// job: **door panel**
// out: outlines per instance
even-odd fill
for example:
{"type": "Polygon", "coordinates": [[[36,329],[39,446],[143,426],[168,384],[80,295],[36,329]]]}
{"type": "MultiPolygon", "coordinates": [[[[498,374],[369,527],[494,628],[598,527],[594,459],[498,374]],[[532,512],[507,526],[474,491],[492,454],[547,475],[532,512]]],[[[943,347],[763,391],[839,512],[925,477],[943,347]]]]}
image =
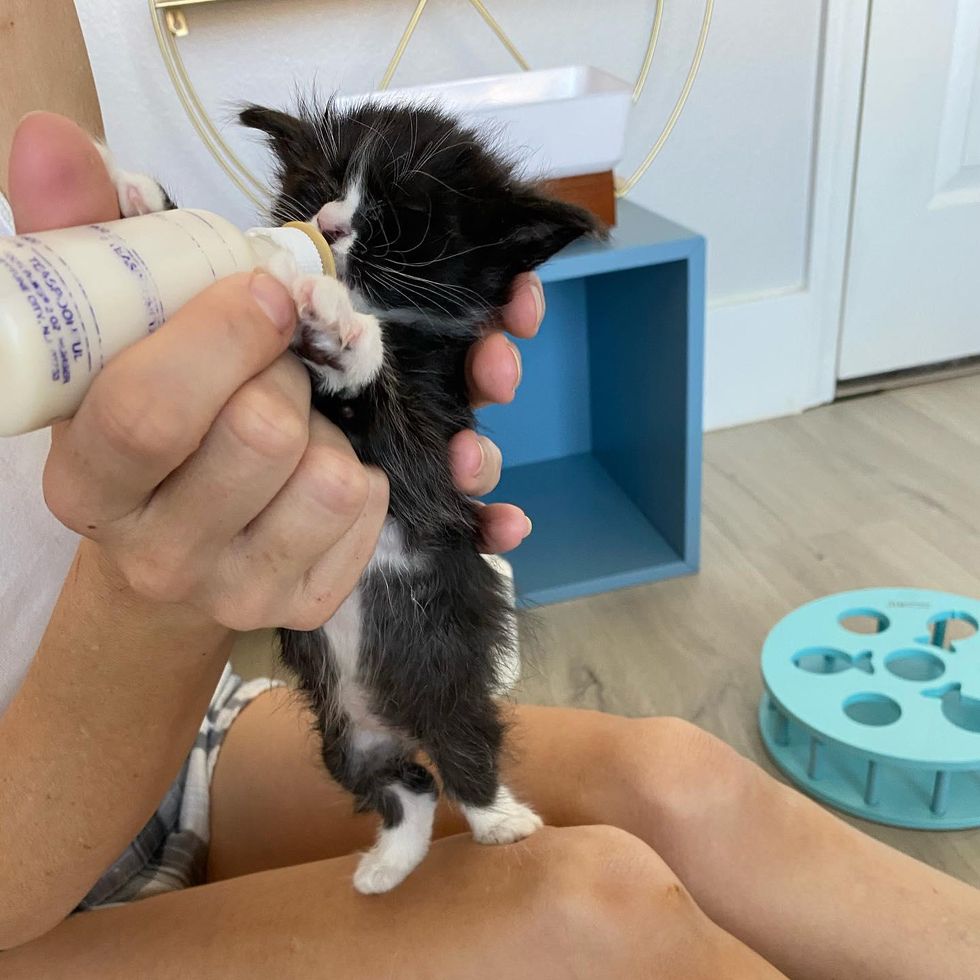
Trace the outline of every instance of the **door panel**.
{"type": "Polygon", "coordinates": [[[855,189],[851,246],[838,375],[846,379],[939,362],[980,353],[980,0],[941,0],[924,4],[915,0],[876,2],[872,4],[862,122],[855,189]]]}

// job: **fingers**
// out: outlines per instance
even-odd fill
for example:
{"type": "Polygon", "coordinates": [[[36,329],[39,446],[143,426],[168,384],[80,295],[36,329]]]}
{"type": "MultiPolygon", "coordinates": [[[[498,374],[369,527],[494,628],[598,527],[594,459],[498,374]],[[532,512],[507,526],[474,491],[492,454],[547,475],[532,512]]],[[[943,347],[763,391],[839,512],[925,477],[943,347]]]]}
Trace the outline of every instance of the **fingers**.
{"type": "Polygon", "coordinates": [[[310,417],[309,442],[295,471],[275,498],[236,543],[237,560],[255,562],[257,556],[272,565],[291,562],[306,570],[351,527],[363,508],[368,494],[366,470],[360,465],[349,444],[338,429],[316,413],[310,417]]]}
{"type": "Polygon", "coordinates": [[[116,193],[102,160],[89,135],[70,119],[49,112],[34,112],[23,118],[15,131],[11,146],[9,168],[9,195],[18,233],[34,232],[120,218],[116,193]]]}
{"type": "Polygon", "coordinates": [[[511,504],[500,503],[487,505],[481,508],[480,515],[482,542],[481,550],[490,554],[500,554],[514,549],[531,533],[532,527],[531,522],[519,508],[511,504]]]}
{"type": "MultiPolygon", "coordinates": [[[[497,484],[501,475],[502,459],[500,451],[492,441],[468,429],[456,434],[450,442],[449,451],[454,480],[458,488],[468,495],[479,496],[490,492],[497,484]]],[[[531,531],[531,522],[517,506],[502,503],[483,506],[479,511],[482,550],[491,553],[501,553],[517,547],[531,531]]]]}
{"type": "MultiPolygon", "coordinates": [[[[500,332],[494,331],[476,342],[468,353],[466,368],[471,401],[476,408],[491,403],[509,403],[514,398],[522,376],[521,358],[517,347],[500,332]]],[[[450,444],[450,460],[456,485],[465,494],[477,496],[490,492],[499,481],[502,463],[500,451],[491,441],[470,431],[456,434],[450,444]]],[[[532,338],[537,332],[546,310],[541,280],[532,273],[520,276],[514,282],[511,300],[501,313],[503,329],[517,337],[532,338]]],[[[531,531],[531,523],[519,508],[505,504],[494,504],[481,509],[481,526],[484,549],[489,552],[503,552],[515,548],[531,531]]]]}
{"type": "Polygon", "coordinates": [[[295,604],[291,620],[284,623],[299,629],[314,629],[328,619],[352,590],[374,552],[388,511],[389,489],[387,478],[379,469],[366,467],[368,495],[361,513],[345,534],[307,573],[303,588],[295,604]]]}
{"type": "Polygon", "coordinates": [[[450,440],[449,455],[455,484],[463,493],[473,496],[482,496],[493,490],[499,481],[502,465],[502,455],[497,445],[484,436],[479,436],[471,430],[465,430],[458,433],[450,440]]]}
{"type": "Polygon", "coordinates": [[[76,531],[95,537],[101,524],[119,519],[141,507],[156,486],[198,448],[225,403],[248,380],[259,373],[284,351],[294,329],[295,309],[284,287],[265,274],[239,274],[218,282],[187,303],[160,330],[117,355],[97,377],[74,418],[53,431],[53,445],[44,477],[45,498],[56,516],[76,531]]]}
{"type": "Polygon", "coordinates": [[[522,370],[519,350],[500,332],[494,331],[472,344],[467,356],[467,379],[471,402],[476,408],[491,403],[505,404],[512,401],[521,379],[522,370]]]}
{"type": "Polygon", "coordinates": [[[161,538],[166,527],[182,527],[177,545],[199,565],[213,560],[213,556],[229,546],[243,528],[250,524],[279,492],[296,469],[309,443],[310,389],[308,373],[294,356],[285,353],[268,368],[240,388],[221,410],[199,449],[158,487],[136,524],[136,534],[161,538]]]}
{"type": "Polygon", "coordinates": [[[545,301],[541,279],[535,273],[527,273],[517,277],[514,282],[510,301],[502,312],[502,324],[505,330],[517,337],[529,339],[536,335],[545,314],[545,301]]]}
{"type": "MultiPolygon", "coordinates": [[[[521,359],[517,347],[498,331],[493,331],[475,343],[469,352],[467,362],[467,378],[471,401],[477,407],[491,403],[508,403],[512,401],[521,379],[521,359]]],[[[543,317],[545,306],[543,290],[540,280],[534,273],[518,276],[515,281],[511,300],[502,312],[501,322],[505,331],[522,338],[530,338],[536,335],[543,317]]]]}
{"type": "Polygon", "coordinates": [[[279,607],[256,609],[256,622],[276,621],[299,629],[312,629],[324,623],[355,584],[374,549],[388,506],[387,482],[381,472],[363,467],[340,431],[316,412],[310,416],[309,442],[296,470],[277,496],[242,534],[231,549],[224,574],[229,581],[249,581],[252,592],[279,607]],[[277,583],[299,583],[290,595],[277,596],[277,583]]]}

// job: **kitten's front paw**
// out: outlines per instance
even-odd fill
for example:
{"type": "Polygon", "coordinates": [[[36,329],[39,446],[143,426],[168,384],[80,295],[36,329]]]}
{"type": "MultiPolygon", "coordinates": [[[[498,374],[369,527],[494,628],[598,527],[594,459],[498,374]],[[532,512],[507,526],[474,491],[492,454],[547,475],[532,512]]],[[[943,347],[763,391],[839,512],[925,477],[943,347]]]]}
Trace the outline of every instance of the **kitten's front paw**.
{"type": "Polygon", "coordinates": [[[327,392],[356,394],[374,379],[380,370],[383,357],[383,346],[380,324],[375,317],[354,311],[347,288],[335,279],[325,276],[299,276],[290,285],[297,309],[299,321],[293,347],[312,369],[317,381],[317,387],[327,392]]]}
{"type": "Polygon", "coordinates": [[[174,205],[163,189],[155,180],[148,176],[123,170],[118,168],[110,151],[102,143],[94,142],[102,157],[115,188],[120,210],[123,217],[130,217],[172,209],[174,205]]]}

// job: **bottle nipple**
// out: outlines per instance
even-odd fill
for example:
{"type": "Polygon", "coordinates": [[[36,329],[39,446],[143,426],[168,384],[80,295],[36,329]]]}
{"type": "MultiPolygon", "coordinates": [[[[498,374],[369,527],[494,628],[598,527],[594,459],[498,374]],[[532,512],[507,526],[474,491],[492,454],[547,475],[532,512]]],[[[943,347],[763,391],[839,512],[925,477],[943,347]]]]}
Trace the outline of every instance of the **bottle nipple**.
{"type": "Polygon", "coordinates": [[[331,248],[317,226],[310,222],[298,221],[291,221],[280,227],[259,227],[250,229],[244,234],[254,242],[259,240],[266,247],[284,249],[291,254],[296,263],[297,270],[302,274],[315,275],[324,274],[336,278],[336,265],[331,248]]]}
{"type": "Polygon", "coordinates": [[[317,227],[311,222],[291,221],[282,226],[286,228],[294,228],[306,234],[316,248],[322,264],[324,273],[336,279],[336,265],[332,250],[324,237],[317,227]]]}

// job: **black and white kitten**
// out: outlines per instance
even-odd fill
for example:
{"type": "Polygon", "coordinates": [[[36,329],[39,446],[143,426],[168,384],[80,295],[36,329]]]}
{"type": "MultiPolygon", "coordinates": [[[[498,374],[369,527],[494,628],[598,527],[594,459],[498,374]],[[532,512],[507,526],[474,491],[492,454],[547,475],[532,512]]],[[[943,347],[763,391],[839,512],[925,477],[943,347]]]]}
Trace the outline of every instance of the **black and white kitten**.
{"type": "Polygon", "coordinates": [[[522,181],[479,135],[436,108],[328,103],[324,108],[302,107],[297,117],[254,105],[240,113],[242,123],[265,133],[278,161],[279,192],[272,212],[274,219],[316,221],[335,254],[338,278],[301,276],[273,268],[292,290],[300,316],[294,347],[311,372],[314,405],[346,433],[361,461],[384,469],[390,484],[389,512],[378,546],[355,589],[324,627],[310,632],[280,629],[282,661],[297,674],[315,715],[327,769],[354,796],[358,810],[377,810],[382,822],[376,844],[361,859],[353,883],[363,893],[385,892],[399,883],[421,862],[428,850],[438,790],[432,774],[419,760],[420,751],[437,767],[442,789],[464,812],[476,841],[507,844],[531,834],[542,822],[499,781],[498,764],[504,729],[494,697],[502,660],[513,648],[515,627],[506,584],[479,552],[476,505],[454,487],[447,443],[460,430],[474,425],[463,372],[467,350],[507,300],[514,276],[533,269],[571,241],[598,228],[587,211],[544,197],[522,181]]]}

